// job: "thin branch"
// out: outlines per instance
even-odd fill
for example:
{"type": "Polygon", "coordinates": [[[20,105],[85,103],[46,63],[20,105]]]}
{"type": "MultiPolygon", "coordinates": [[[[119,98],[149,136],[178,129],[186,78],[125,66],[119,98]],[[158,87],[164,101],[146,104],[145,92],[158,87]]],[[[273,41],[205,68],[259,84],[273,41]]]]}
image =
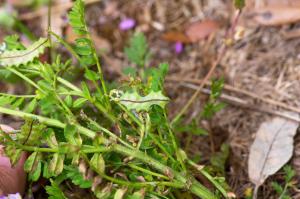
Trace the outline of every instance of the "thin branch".
{"type": "MultiPolygon", "coordinates": [[[[177,122],[187,111],[193,103],[197,98],[201,91],[204,87],[205,83],[206,82],[210,79],[213,73],[217,66],[220,62],[224,56],[227,51],[228,47],[227,42],[224,42],[221,48],[220,52],[217,57],[216,61],[213,62],[212,66],[206,76],[205,76],[203,80],[196,91],[190,99],[186,104],[179,112],[172,121],[171,124],[171,125],[177,122]]],[[[225,35],[225,41],[229,41],[234,33],[234,31],[241,13],[241,10],[239,10],[238,13],[234,19],[234,21],[233,21],[230,29],[228,30],[227,31],[225,35]]]]}

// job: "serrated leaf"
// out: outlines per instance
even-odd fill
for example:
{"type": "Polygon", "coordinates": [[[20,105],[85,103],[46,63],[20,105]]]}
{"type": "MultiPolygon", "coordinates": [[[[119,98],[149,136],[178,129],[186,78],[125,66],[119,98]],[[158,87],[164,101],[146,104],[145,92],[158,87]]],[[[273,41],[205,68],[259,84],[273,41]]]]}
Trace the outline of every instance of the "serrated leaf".
{"type": "Polygon", "coordinates": [[[67,124],[64,130],[64,133],[65,137],[70,144],[75,145],[79,145],[79,147],[82,143],[82,140],[79,134],[75,125],[73,125],[67,124]]]}
{"type": "Polygon", "coordinates": [[[19,50],[5,51],[4,53],[0,54],[0,66],[18,66],[22,64],[26,64],[29,62],[33,61],[33,59],[37,57],[42,53],[43,53],[45,48],[49,46],[49,43],[47,38],[40,38],[39,40],[35,42],[25,50],[19,50]]]}
{"type": "Polygon", "coordinates": [[[297,123],[280,118],[274,118],[273,120],[262,123],[258,131],[257,132],[255,140],[250,149],[250,153],[248,161],[248,172],[250,180],[256,185],[256,190],[261,185],[262,185],[267,178],[277,172],[283,165],[287,163],[292,156],[293,148],[293,138],[296,133],[298,127],[297,123]]]}
{"type": "Polygon", "coordinates": [[[42,133],[45,129],[45,125],[41,124],[36,120],[30,118],[26,118],[25,120],[25,124],[22,126],[21,131],[21,132],[17,134],[18,141],[22,143],[22,144],[31,145],[29,146],[37,145],[40,141],[40,139],[42,135],[42,133]]]}
{"type": "Polygon", "coordinates": [[[70,11],[68,15],[69,21],[75,33],[82,35],[86,34],[86,28],[85,30],[86,24],[85,26],[84,2],[81,0],[76,0],[76,1],[73,6],[71,11],[70,11]]]}
{"type": "Polygon", "coordinates": [[[5,37],[4,39],[6,46],[7,49],[10,50],[24,50],[25,48],[19,41],[19,36],[14,34],[15,35],[10,35],[5,37]]]}
{"type": "Polygon", "coordinates": [[[136,33],[130,40],[130,46],[127,48],[125,48],[125,53],[130,61],[134,63],[138,66],[140,67],[144,67],[145,62],[149,59],[150,55],[148,48],[148,45],[145,36],[141,33],[136,33]]]}
{"type": "Polygon", "coordinates": [[[164,108],[167,103],[169,102],[169,98],[163,95],[161,91],[155,92],[151,91],[148,95],[144,96],[139,95],[136,91],[131,93],[129,92],[124,93],[121,97],[117,99],[115,98],[114,100],[118,101],[128,109],[130,110],[143,111],[141,110],[149,111],[150,107],[154,105],[157,105],[163,108],[164,108]]]}
{"type": "Polygon", "coordinates": [[[86,188],[90,188],[92,186],[92,182],[93,181],[84,179],[83,175],[79,172],[78,168],[77,168],[70,166],[65,166],[65,170],[67,171],[67,176],[72,182],[73,183],[76,185],[77,185],[81,188],[85,189],[86,188]]]}
{"type": "Polygon", "coordinates": [[[49,186],[46,186],[46,191],[49,196],[48,198],[51,199],[67,199],[64,194],[59,187],[59,186],[56,182],[51,179],[50,182],[51,180],[51,186],[47,185],[49,186]]]}

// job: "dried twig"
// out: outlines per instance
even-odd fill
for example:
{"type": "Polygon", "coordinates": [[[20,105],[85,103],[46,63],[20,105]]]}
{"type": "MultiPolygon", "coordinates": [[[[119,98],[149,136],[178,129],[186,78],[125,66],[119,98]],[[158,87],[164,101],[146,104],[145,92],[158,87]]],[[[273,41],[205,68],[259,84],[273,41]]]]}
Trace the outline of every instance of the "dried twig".
{"type": "Polygon", "coordinates": [[[172,121],[171,124],[173,124],[177,122],[180,118],[188,109],[191,106],[198,96],[203,88],[204,88],[205,83],[210,79],[213,73],[217,66],[220,62],[224,56],[227,51],[228,47],[227,41],[232,40],[233,33],[234,35],[235,27],[237,26],[238,20],[241,14],[241,10],[238,10],[238,12],[234,19],[230,28],[231,29],[228,29],[225,35],[225,41],[222,46],[217,58],[212,65],[209,71],[200,84],[197,90],[186,104],[179,112],[172,121]]]}
{"type": "MultiPolygon", "coordinates": [[[[232,96],[222,93],[220,97],[221,100],[225,102],[234,106],[238,106],[247,109],[252,110],[258,112],[266,113],[271,115],[275,115],[292,121],[299,123],[300,121],[299,117],[295,117],[289,114],[286,114],[281,111],[272,110],[267,108],[262,107],[258,107],[255,105],[251,104],[245,100],[242,99],[237,97],[232,96]]],[[[181,85],[191,89],[197,90],[196,89],[199,87],[192,84],[186,83],[182,83],[181,85]]],[[[204,88],[200,90],[202,91],[201,92],[205,94],[210,95],[211,91],[208,89],[204,88]]]]}
{"type": "MultiPolygon", "coordinates": [[[[224,89],[229,91],[244,95],[258,100],[268,104],[276,106],[288,110],[286,111],[290,111],[295,112],[300,114],[300,108],[287,105],[287,104],[274,100],[269,98],[265,98],[258,95],[252,92],[248,91],[238,88],[232,86],[227,84],[225,84],[224,87],[224,89]]],[[[199,84],[204,81],[202,80],[187,78],[167,77],[166,79],[167,81],[186,82],[195,84],[199,84]]],[[[205,82],[206,85],[211,85],[211,83],[209,82],[205,82]]]]}

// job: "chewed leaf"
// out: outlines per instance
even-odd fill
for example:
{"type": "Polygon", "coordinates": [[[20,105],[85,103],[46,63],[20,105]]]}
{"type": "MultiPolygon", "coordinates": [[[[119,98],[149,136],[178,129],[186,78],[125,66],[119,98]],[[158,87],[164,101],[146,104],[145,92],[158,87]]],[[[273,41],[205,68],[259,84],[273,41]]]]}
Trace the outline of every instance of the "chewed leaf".
{"type": "Polygon", "coordinates": [[[44,52],[44,49],[49,46],[49,43],[47,38],[40,38],[39,40],[35,42],[25,50],[19,50],[5,51],[4,53],[0,54],[0,66],[14,66],[12,65],[18,66],[22,64],[25,64],[29,62],[33,61],[33,59],[37,57],[44,52]]]}
{"type": "Polygon", "coordinates": [[[147,96],[142,96],[137,93],[138,92],[132,92],[134,93],[127,92],[122,95],[118,98],[113,99],[117,101],[118,101],[128,109],[131,110],[141,111],[143,110],[148,111],[152,105],[157,105],[162,107],[163,109],[168,102],[169,102],[169,98],[163,95],[161,91],[155,92],[151,91],[147,96]]]}

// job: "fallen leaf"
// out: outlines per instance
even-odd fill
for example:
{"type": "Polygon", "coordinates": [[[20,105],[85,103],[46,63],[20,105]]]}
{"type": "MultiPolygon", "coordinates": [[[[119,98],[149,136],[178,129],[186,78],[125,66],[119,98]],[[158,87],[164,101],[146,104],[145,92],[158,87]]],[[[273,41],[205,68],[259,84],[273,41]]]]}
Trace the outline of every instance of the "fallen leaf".
{"type": "Polygon", "coordinates": [[[174,31],[169,31],[171,32],[167,32],[162,35],[162,38],[167,41],[172,42],[190,43],[191,43],[190,39],[183,33],[182,32],[174,31]]]}
{"type": "Polygon", "coordinates": [[[187,36],[192,42],[196,42],[203,39],[207,38],[209,35],[215,32],[219,29],[219,26],[217,22],[212,20],[207,20],[209,19],[202,21],[200,21],[196,22],[188,26],[185,32],[187,36]]]}
{"type": "Polygon", "coordinates": [[[294,138],[298,125],[297,123],[280,118],[274,118],[273,120],[266,122],[262,123],[256,134],[256,137],[251,147],[248,162],[248,174],[250,179],[255,185],[255,191],[254,196],[256,196],[258,188],[262,185],[267,178],[275,173],[283,166],[287,163],[292,156],[293,152],[293,146],[294,138]]]}
{"type": "Polygon", "coordinates": [[[275,26],[293,23],[300,21],[300,7],[282,6],[272,6],[263,8],[254,11],[254,20],[260,24],[262,25],[269,26],[275,26]]]}

